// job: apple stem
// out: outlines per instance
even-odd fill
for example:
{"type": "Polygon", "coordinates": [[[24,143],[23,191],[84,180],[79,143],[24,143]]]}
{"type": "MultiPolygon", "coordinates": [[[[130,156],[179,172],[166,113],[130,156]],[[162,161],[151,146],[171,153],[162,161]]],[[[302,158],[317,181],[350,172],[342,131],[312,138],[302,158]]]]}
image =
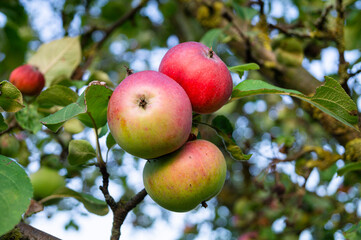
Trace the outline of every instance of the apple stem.
{"type": "Polygon", "coordinates": [[[195,134],[191,133],[190,134],[187,140],[188,141],[192,141],[197,139],[197,136],[195,134]]]}
{"type": "Polygon", "coordinates": [[[124,65],[124,66],[126,70],[126,76],[131,76],[129,75],[133,74],[133,70],[128,67],[129,66],[124,65]]]}
{"type": "Polygon", "coordinates": [[[204,201],[201,202],[202,207],[207,208],[208,206],[208,204],[204,201]]]}
{"type": "Polygon", "coordinates": [[[32,69],[35,71],[39,71],[39,68],[37,66],[31,65],[32,69]]]}
{"type": "Polygon", "coordinates": [[[208,52],[208,56],[211,58],[213,58],[214,50],[213,52],[212,48],[211,46],[208,52]]]}

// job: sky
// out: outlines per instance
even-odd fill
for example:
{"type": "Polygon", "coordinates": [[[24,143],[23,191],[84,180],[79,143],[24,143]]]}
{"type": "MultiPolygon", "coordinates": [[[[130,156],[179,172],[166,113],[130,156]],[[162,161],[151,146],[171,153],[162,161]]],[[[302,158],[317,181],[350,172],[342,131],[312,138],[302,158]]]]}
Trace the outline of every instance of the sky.
{"type": "MultiPolygon", "coordinates": [[[[57,212],[49,222],[48,214],[57,211],[55,207],[47,207],[47,211],[36,214],[31,220],[31,225],[62,239],[109,239],[112,222],[112,212],[102,217],[92,214],[85,215],[86,209],[80,204],[76,209],[76,213],[70,216],[67,211],[57,212]],[[64,231],[63,227],[72,218],[80,227],[79,231],[72,230],[64,231]]],[[[181,234],[186,223],[190,224],[194,222],[203,221],[214,218],[211,209],[198,208],[190,213],[174,213],[170,212],[168,221],[162,220],[160,208],[147,196],[145,202],[144,210],[152,216],[157,217],[157,221],[150,229],[135,228],[132,223],[132,213],[130,213],[122,227],[122,239],[140,239],[145,240],[154,238],[168,240],[177,239],[181,234]]],[[[58,14],[49,3],[55,2],[60,9],[65,0],[56,1],[32,0],[21,0],[31,18],[31,23],[38,31],[41,41],[47,42],[63,36],[62,24],[58,14]]],[[[322,51],[321,60],[315,60],[311,62],[304,60],[303,64],[317,79],[322,80],[325,75],[332,73],[337,69],[338,53],[336,49],[331,47],[322,51]]],[[[157,70],[161,59],[166,52],[167,48],[158,48],[151,51],[147,50],[136,52],[136,60],[129,66],[137,72],[146,69],[145,59],[151,56],[151,70],[157,70]]],[[[314,170],[305,187],[310,191],[315,191],[320,195],[333,194],[341,182],[343,178],[334,176],[330,186],[317,186],[319,179],[318,171],[314,170]]],[[[272,4],[272,8],[269,12],[270,19],[281,16],[287,11],[288,22],[299,16],[297,10],[288,0],[274,0],[272,4]]],[[[124,169],[129,172],[130,180],[139,191],[143,188],[142,177],[142,166],[134,166],[132,157],[128,155],[124,161],[124,169]]],[[[152,1],[142,10],[142,14],[149,16],[153,22],[160,23],[165,19],[158,10],[156,1],[152,1]]],[[[207,224],[202,224],[197,240],[214,239],[214,233],[207,224]]],[[[279,169],[290,174],[295,182],[302,184],[302,178],[297,177],[294,173],[294,165],[290,163],[277,165],[279,169]]],[[[118,55],[126,50],[126,42],[119,41],[112,44],[111,50],[118,55]]],[[[72,30],[71,34],[75,35],[79,34],[80,16],[78,15],[72,23],[72,30]]],[[[281,231],[285,228],[284,218],[280,218],[273,225],[274,232],[281,231]]],[[[346,60],[352,62],[361,56],[359,51],[346,52],[346,60]]],[[[121,191],[115,183],[111,183],[109,190],[117,198],[121,195],[121,191]]],[[[271,156],[274,152],[271,145],[265,144],[262,148],[262,152],[271,156]]],[[[171,36],[168,40],[168,48],[180,43],[177,37],[171,36]]],[[[312,240],[312,235],[306,230],[300,234],[300,240],[312,240]]],[[[224,239],[229,239],[229,232],[220,229],[218,233],[224,239]]],[[[81,185],[75,180],[66,185],[71,188],[76,189],[81,185]]],[[[6,16],[0,13],[0,28],[6,23],[6,16]]],[[[30,167],[30,171],[36,171],[39,165],[34,162],[30,167]]],[[[261,101],[257,106],[252,107],[248,109],[263,109],[261,101]]],[[[338,240],[344,239],[339,231],[334,237],[338,240]]],[[[361,216],[361,204],[360,203],[355,207],[361,216]]],[[[105,4],[107,0],[100,0],[98,6],[100,7],[105,4]]],[[[232,75],[235,83],[240,81],[237,75],[232,75]]],[[[263,162],[259,161],[260,165],[268,163],[265,157],[263,162]]],[[[101,199],[103,197],[99,191],[97,197],[101,199]]],[[[95,15],[99,9],[94,8],[93,11],[95,15]]],[[[284,101],[293,102],[286,97],[284,101]]],[[[225,217],[228,210],[223,209],[225,217]]],[[[76,136],[80,138],[85,137],[81,134],[76,136]]],[[[360,109],[361,100],[357,102],[360,109]]],[[[213,207],[211,200],[209,208],[213,207]]],[[[75,200],[69,199],[69,203],[75,200]]],[[[342,160],[339,165],[343,165],[342,160]]],[[[104,144],[104,138],[101,143],[104,144]]],[[[259,156],[258,160],[263,158],[259,156]]]]}

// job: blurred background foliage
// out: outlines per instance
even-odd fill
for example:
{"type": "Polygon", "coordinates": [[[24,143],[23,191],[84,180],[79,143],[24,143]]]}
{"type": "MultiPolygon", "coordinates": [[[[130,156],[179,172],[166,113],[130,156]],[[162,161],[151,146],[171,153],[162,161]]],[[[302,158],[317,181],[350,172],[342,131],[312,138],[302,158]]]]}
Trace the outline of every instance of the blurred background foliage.
{"type": "MultiPolygon", "coordinates": [[[[80,80],[96,79],[110,82],[115,86],[126,76],[125,65],[136,71],[151,69],[157,70],[161,57],[171,47],[183,41],[203,41],[209,43],[229,67],[247,62],[229,44],[231,36],[226,33],[227,26],[220,28],[221,8],[230,9],[247,28],[247,36],[257,35],[265,41],[264,46],[274,52],[278,62],[290,68],[295,68],[301,65],[322,82],[325,74],[337,77],[338,66],[327,59],[330,53],[337,52],[335,43],[326,39],[302,38],[302,34],[318,31],[315,24],[329,7],[322,29],[335,29],[337,12],[334,8],[336,1],[306,0],[251,1],[235,0],[214,1],[198,0],[149,0],[143,8],[128,21],[118,27],[97,50],[93,47],[102,40],[110,26],[138,5],[140,1],[122,0],[70,0],[54,1],[29,0],[13,1],[0,1],[0,78],[6,80],[14,68],[24,63],[41,44],[65,36],[82,36],[83,64],[90,58],[94,58],[80,80]],[[277,25],[295,34],[288,34],[273,26],[277,25]]],[[[289,97],[268,95],[245,98],[227,105],[214,114],[202,116],[202,121],[209,122],[217,115],[226,115],[234,128],[232,136],[245,153],[254,154],[249,161],[235,161],[225,152],[221,141],[213,130],[204,126],[199,126],[200,136],[219,145],[227,158],[228,174],[224,188],[216,200],[211,201],[207,209],[197,209],[186,215],[183,229],[179,230],[179,239],[201,239],[204,227],[211,232],[212,239],[285,239],[290,240],[308,236],[303,239],[360,239],[359,226],[361,212],[360,189],[360,175],[357,170],[342,177],[337,176],[336,171],[346,164],[345,149],[305,108],[300,102],[289,97]],[[196,211],[207,211],[208,215],[197,221],[191,220],[196,211]]],[[[54,134],[46,130],[33,134],[18,130],[2,136],[8,143],[8,138],[15,137],[20,144],[11,145],[15,148],[1,154],[15,158],[32,173],[41,165],[56,169],[67,178],[68,183],[82,191],[91,193],[102,199],[98,187],[101,180],[100,174],[94,166],[70,166],[67,162],[67,146],[71,139],[91,138],[91,129],[77,124],[75,129],[85,129],[79,133],[65,128],[54,134]]],[[[361,92],[360,77],[356,73],[360,68],[361,0],[345,0],[345,47],[350,60],[348,85],[353,99],[358,102],[361,92]]],[[[129,173],[140,172],[145,160],[135,159],[114,146],[109,153],[103,151],[108,157],[108,170],[119,197],[128,199],[141,189],[141,179],[134,180],[129,173]]],[[[168,219],[171,213],[159,208],[148,198],[130,216],[134,228],[149,228],[161,218],[168,219]]],[[[57,202],[56,208],[47,209],[49,217],[59,211],[68,211],[69,222],[64,229],[79,229],[78,223],[70,215],[85,213],[75,207],[78,203],[71,200],[57,202]]],[[[235,85],[244,79],[270,80],[259,71],[248,71],[241,78],[236,74],[232,74],[235,85]]]]}

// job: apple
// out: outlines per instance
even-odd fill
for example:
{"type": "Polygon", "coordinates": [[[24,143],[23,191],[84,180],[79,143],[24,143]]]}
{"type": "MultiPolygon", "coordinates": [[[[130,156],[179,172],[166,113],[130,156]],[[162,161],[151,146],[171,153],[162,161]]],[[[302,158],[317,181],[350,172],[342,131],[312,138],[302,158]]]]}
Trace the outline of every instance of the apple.
{"type": "Polygon", "coordinates": [[[14,158],[14,157],[18,156],[20,147],[20,144],[17,138],[12,135],[6,134],[4,134],[0,136],[0,154],[4,155],[8,157],[14,158]]]}
{"type": "Polygon", "coordinates": [[[142,71],[128,76],[120,83],[114,91],[108,103],[107,118],[110,131],[115,140],[122,149],[131,154],[140,158],[151,159],[167,154],[176,150],[182,146],[188,138],[191,131],[192,123],[192,109],[190,101],[186,93],[179,84],[172,80],[167,76],[161,73],[154,71],[142,71]]]}
{"type": "Polygon", "coordinates": [[[13,70],[10,75],[9,80],[10,82],[20,90],[22,94],[26,95],[33,96],[40,94],[45,85],[45,79],[43,74],[39,71],[37,67],[30,65],[26,64],[21,66],[20,66],[13,70]]]}
{"type": "Polygon", "coordinates": [[[145,165],[143,172],[143,181],[146,191],[153,200],[162,207],[171,211],[180,212],[185,212],[194,209],[197,205],[201,204],[206,206],[205,202],[218,194],[221,190],[224,184],[226,177],[226,162],[222,153],[217,146],[210,142],[205,140],[196,140],[188,142],[178,150],[172,153],[153,160],[149,160],[145,165]]]}
{"type": "Polygon", "coordinates": [[[162,59],[160,64],[159,71],[165,74],[179,83],[186,91],[190,99],[194,111],[202,114],[214,112],[222,107],[229,99],[231,95],[233,86],[232,78],[228,69],[224,62],[215,54],[213,50],[202,44],[197,42],[185,42],[175,46],[168,51],[162,59]]]}
{"type": "Polygon", "coordinates": [[[65,186],[65,181],[64,177],[58,174],[58,171],[47,167],[41,167],[38,171],[30,175],[30,179],[33,186],[33,197],[35,200],[39,200],[51,195],[52,194],[58,189],[65,186]]]}

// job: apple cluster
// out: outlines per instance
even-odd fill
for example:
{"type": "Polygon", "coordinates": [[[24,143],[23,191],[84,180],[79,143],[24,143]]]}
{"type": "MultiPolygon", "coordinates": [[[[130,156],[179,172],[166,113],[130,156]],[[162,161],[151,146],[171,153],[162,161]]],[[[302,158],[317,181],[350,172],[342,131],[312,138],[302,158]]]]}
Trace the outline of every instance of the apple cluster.
{"type": "Polygon", "coordinates": [[[122,149],[137,157],[147,159],[143,172],[143,180],[146,191],[155,202],[166,209],[178,212],[190,211],[200,204],[206,206],[205,202],[218,194],[221,190],[226,178],[226,164],[224,156],[217,146],[207,140],[189,140],[192,127],[192,112],[203,114],[212,113],[220,108],[229,100],[233,85],[231,76],[225,63],[215,54],[213,50],[198,42],[184,42],[170,49],[163,58],[160,64],[159,71],[144,71],[132,74],[125,78],[117,87],[109,100],[107,116],[109,128],[115,140],[122,149]]]}

